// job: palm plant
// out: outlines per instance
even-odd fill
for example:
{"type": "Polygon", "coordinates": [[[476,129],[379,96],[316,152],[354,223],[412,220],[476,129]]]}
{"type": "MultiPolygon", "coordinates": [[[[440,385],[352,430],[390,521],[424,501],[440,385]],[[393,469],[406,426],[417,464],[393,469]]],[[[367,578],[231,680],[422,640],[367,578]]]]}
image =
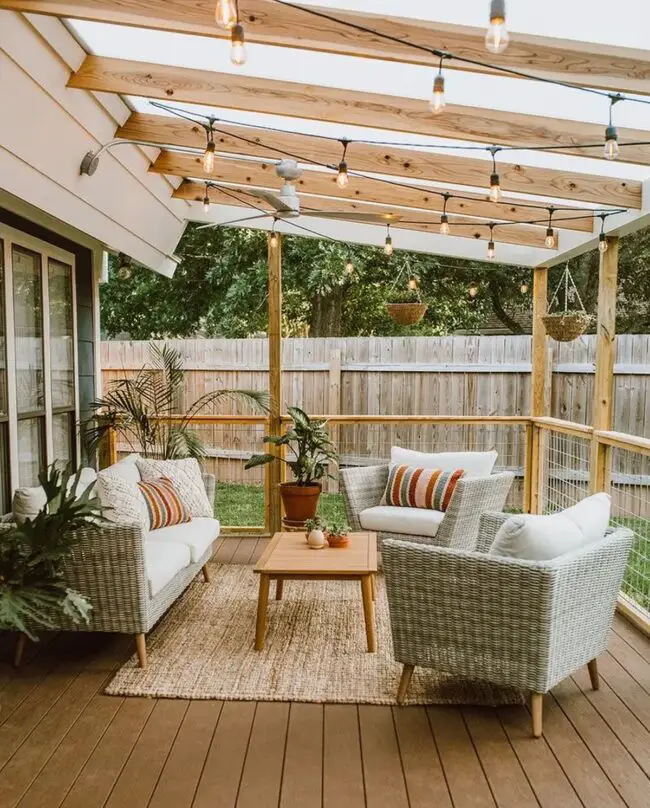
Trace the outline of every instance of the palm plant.
{"type": "Polygon", "coordinates": [[[181,354],[177,349],[165,344],[161,347],[151,342],[150,347],[151,360],[139,370],[134,378],[117,379],[106,394],[92,403],[93,415],[85,424],[86,443],[90,452],[94,452],[108,431],[112,429],[135,451],[140,452],[143,456],[170,459],[193,457],[200,459],[206,455],[202,439],[191,427],[192,419],[218,400],[246,401],[259,411],[267,411],[267,394],[261,391],[233,390],[216,390],[202,396],[191,405],[185,414],[179,417],[175,410],[177,401],[184,385],[185,373],[181,354]]]}
{"type": "Polygon", "coordinates": [[[9,527],[0,534],[0,629],[18,630],[32,639],[37,639],[35,632],[38,628],[53,629],[57,627],[57,618],[61,613],[76,623],[87,621],[92,606],[83,595],[67,586],[64,580],[64,565],[73,548],[75,533],[79,528],[97,525],[102,521],[100,503],[93,490],[94,483],[77,496],[80,473],[73,477],[68,469],[62,471],[54,464],[39,474],[39,480],[46,494],[46,504],[33,520],[28,519],[22,525],[9,527]]]}

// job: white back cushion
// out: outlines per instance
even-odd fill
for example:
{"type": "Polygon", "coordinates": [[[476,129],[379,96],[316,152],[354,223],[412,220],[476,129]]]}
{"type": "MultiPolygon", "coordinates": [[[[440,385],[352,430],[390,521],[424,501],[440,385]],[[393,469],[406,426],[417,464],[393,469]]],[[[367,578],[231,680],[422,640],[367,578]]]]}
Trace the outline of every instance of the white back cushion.
{"type": "Polygon", "coordinates": [[[611,505],[610,495],[599,493],[583,500],[576,505],[559,513],[548,515],[519,515],[511,517],[500,528],[489,551],[490,555],[503,556],[531,560],[548,560],[588,545],[602,538],[609,524],[611,505]]]}
{"type": "Polygon", "coordinates": [[[412,467],[430,469],[439,469],[444,472],[462,468],[465,472],[465,478],[490,476],[498,455],[496,451],[476,452],[461,452],[425,453],[395,446],[391,447],[391,465],[408,465],[412,467]]]}
{"type": "Polygon", "coordinates": [[[104,472],[108,472],[116,474],[133,483],[137,483],[141,481],[141,476],[136,462],[140,459],[140,454],[133,453],[103,470],[100,474],[104,472]]]}
{"type": "MultiPolygon", "coordinates": [[[[28,519],[34,519],[38,513],[47,503],[47,497],[42,486],[18,488],[14,493],[12,506],[13,516],[17,524],[22,524],[28,519]]],[[[92,482],[96,480],[97,474],[93,468],[82,468],[75,495],[80,496],[92,482]]],[[[74,484],[75,476],[72,476],[68,484],[69,489],[74,484]]]]}

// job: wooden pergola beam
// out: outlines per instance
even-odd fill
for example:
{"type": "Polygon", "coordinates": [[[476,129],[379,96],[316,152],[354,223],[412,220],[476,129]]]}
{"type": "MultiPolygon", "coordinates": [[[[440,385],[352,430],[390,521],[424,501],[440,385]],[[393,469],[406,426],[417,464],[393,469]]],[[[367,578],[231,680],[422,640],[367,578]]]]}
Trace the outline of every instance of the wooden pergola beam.
{"type": "MultiPolygon", "coordinates": [[[[489,166],[486,162],[410,149],[401,149],[352,143],[348,150],[350,172],[358,171],[409,179],[470,186],[485,185],[489,166]]],[[[341,145],[337,142],[309,135],[273,133],[258,128],[219,125],[215,137],[218,151],[229,155],[258,157],[266,159],[280,159],[288,154],[297,154],[307,161],[323,165],[336,165],[341,158],[341,145]]],[[[156,143],[162,145],[203,149],[207,140],[202,127],[174,117],[144,113],[133,113],[117,133],[119,138],[156,143]]],[[[463,199],[449,199],[447,212],[496,220],[537,221],[547,216],[543,201],[537,202],[538,208],[526,207],[513,197],[504,196],[498,205],[491,203],[487,194],[481,195],[467,191],[462,193],[463,199]]],[[[562,192],[567,183],[567,174],[539,168],[512,167],[503,165],[501,179],[504,188],[523,191],[534,185],[549,196],[562,192]]],[[[437,194],[421,195],[418,207],[442,211],[443,199],[437,194]]],[[[563,228],[591,233],[594,224],[589,218],[562,222],[563,228]]],[[[368,190],[372,185],[377,192],[381,184],[353,177],[354,189],[359,180],[368,190]]],[[[404,189],[394,188],[394,194],[401,194],[404,189]]],[[[447,189],[438,187],[440,195],[447,189]]],[[[568,212],[564,216],[579,215],[568,212]]]]}
{"type": "MultiPolygon", "coordinates": [[[[461,140],[524,146],[556,145],[566,154],[580,154],[574,143],[602,143],[604,136],[603,126],[479,108],[449,105],[441,116],[432,116],[426,100],[400,97],[202,70],[94,56],[87,56],[80,68],[69,78],[68,87],[171,101],[193,103],[216,107],[310,119],[461,140]]],[[[641,183],[626,179],[567,173],[560,197],[640,209],[641,205],[641,183]]],[[[620,140],[645,137],[647,133],[619,129],[620,140]]],[[[514,171],[524,170],[516,165],[514,171]]]]}
{"type": "MultiPolygon", "coordinates": [[[[282,430],[282,254],[282,235],[269,233],[268,238],[268,337],[269,359],[269,431],[271,435],[280,435],[282,430]]],[[[281,460],[276,460],[268,467],[265,479],[268,485],[266,501],[267,505],[267,526],[271,535],[281,529],[281,512],[280,485],[282,478],[281,460]]],[[[268,451],[281,459],[283,449],[279,447],[271,446],[268,451]]]]}
{"type": "MultiPolygon", "coordinates": [[[[403,216],[406,221],[392,224],[393,229],[411,230],[421,232],[440,233],[440,217],[425,211],[411,211],[393,207],[375,206],[357,202],[305,195],[301,201],[303,210],[313,212],[345,212],[374,213],[390,215],[395,214],[403,216]]],[[[494,238],[495,242],[542,248],[545,246],[545,231],[538,227],[523,225],[501,226],[497,225],[494,229],[494,238]]],[[[256,199],[243,193],[236,188],[230,188],[223,190],[211,188],[208,195],[212,203],[247,208],[254,214],[253,207],[262,208],[272,215],[272,209],[263,199],[256,199]]],[[[450,236],[462,237],[487,241],[489,236],[488,222],[450,215],[449,220],[451,225],[450,236]]],[[[176,198],[198,202],[202,202],[205,196],[205,185],[193,182],[185,182],[172,194],[176,198]]],[[[309,226],[308,217],[300,219],[300,225],[309,226]]],[[[555,250],[559,245],[559,238],[556,234],[555,250]]]]}
{"type": "MultiPolygon", "coordinates": [[[[547,314],[548,298],[548,271],[546,267],[538,267],[533,270],[533,318],[531,352],[532,369],[531,378],[531,394],[530,413],[533,418],[548,416],[550,407],[550,384],[548,338],[543,318],[547,314]]],[[[525,491],[525,511],[536,514],[543,508],[542,495],[545,466],[545,454],[546,434],[532,422],[527,429],[525,491]]]]}
{"type": "MultiPolygon", "coordinates": [[[[336,10],[336,16],[349,22],[368,27],[402,40],[423,44],[495,66],[524,70],[542,77],[558,79],[578,85],[650,95],[650,62],[647,51],[518,34],[504,54],[496,55],[487,54],[484,45],[484,31],[477,28],[376,15],[366,12],[336,10]]],[[[268,0],[241,0],[240,5],[248,42],[422,65],[434,65],[436,59],[427,53],[397,42],[391,42],[268,0]]],[[[207,36],[225,38],[229,35],[214,24],[214,2],[207,0],[87,0],[75,3],[64,0],[3,0],[0,7],[17,10],[207,36]]],[[[489,74],[491,68],[478,65],[468,65],[450,60],[445,68],[489,74]]]]}

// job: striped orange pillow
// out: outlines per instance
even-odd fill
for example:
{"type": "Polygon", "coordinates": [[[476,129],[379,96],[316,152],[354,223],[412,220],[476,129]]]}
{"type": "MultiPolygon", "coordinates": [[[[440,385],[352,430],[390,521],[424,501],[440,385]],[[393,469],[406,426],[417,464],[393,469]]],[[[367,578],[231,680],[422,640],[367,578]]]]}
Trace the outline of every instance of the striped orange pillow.
{"type": "Polygon", "coordinates": [[[406,465],[393,465],[390,469],[387,485],[381,505],[429,509],[441,511],[446,511],[458,481],[466,473],[462,469],[444,472],[439,469],[428,469],[411,467],[406,465]]]}
{"type": "Polygon", "coordinates": [[[191,513],[183,504],[176,488],[170,478],[163,477],[151,482],[139,482],[138,486],[143,495],[148,511],[151,531],[164,527],[185,523],[191,521],[191,513]]]}

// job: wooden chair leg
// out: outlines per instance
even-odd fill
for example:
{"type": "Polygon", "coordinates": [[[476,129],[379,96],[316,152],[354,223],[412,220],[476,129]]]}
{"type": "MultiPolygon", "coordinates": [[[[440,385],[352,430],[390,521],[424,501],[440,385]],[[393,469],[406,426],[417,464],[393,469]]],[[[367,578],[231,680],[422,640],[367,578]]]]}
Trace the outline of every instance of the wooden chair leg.
{"type": "Polygon", "coordinates": [[[147,668],[147,660],[146,639],[146,635],[142,633],[135,635],[136,647],[137,654],[140,668],[145,669],[147,668]]]}
{"type": "Polygon", "coordinates": [[[26,646],[27,636],[22,632],[17,635],[16,642],[14,653],[14,667],[19,668],[21,664],[24,652],[26,646]]]}
{"type": "Polygon", "coordinates": [[[539,738],[542,736],[543,694],[539,693],[533,693],[531,697],[532,727],[532,733],[534,738],[539,738]]]}
{"type": "Polygon", "coordinates": [[[210,567],[206,564],[202,567],[202,571],[205,583],[210,583],[211,581],[211,574],[209,568],[210,567]]]}
{"type": "Polygon", "coordinates": [[[414,666],[412,665],[404,664],[400,682],[399,684],[397,696],[397,702],[400,706],[404,703],[414,670],[414,666]]]}
{"type": "Polygon", "coordinates": [[[590,678],[591,684],[593,690],[599,690],[599,676],[597,664],[597,659],[592,659],[588,664],[588,670],[590,678]]]}

